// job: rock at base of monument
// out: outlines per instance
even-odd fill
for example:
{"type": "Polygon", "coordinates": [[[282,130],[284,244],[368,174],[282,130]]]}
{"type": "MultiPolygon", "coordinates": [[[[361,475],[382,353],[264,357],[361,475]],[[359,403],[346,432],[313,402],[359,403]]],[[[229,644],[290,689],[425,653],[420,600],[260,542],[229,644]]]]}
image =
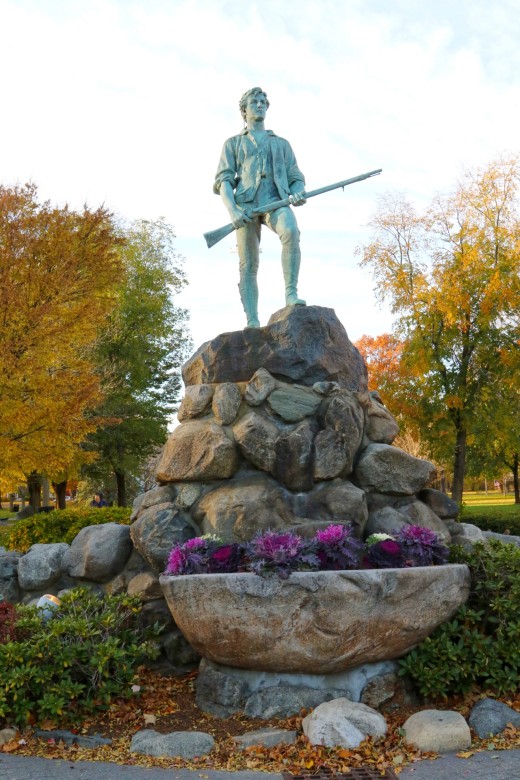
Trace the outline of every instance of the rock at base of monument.
{"type": "Polygon", "coordinates": [[[343,697],[358,702],[362,700],[367,690],[374,690],[378,680],[387,682],[391,677],[396,680],[397,663],[391,661],[373,664],[365,664],[349,671],[333,674],[294,674],[279,672],[261,672],[232,668],[202,659],[196,683],[196,703],[202,710],[218,717],[226,718],[237,712],[243,712],[250,717],[265,719],[290,717],[299,714],[302,709],[311,709],[326,701],[343,697]]]}
{"type": "Polygon", "coordinates": [[[316,306],[294,306],[285,308],[273,314],[266,327],[224,333],[203,344],[185,364],[182,369],[183,379],[186,386],[214,383],[249,381],[259,368],[265,368],[275,377],[286,381],[311,386],[317,382],[335,381],[344,388],[359,392],[367,392],[367,371],[360,353],[350,341],[343,326],[332,309],[316,306]]]}

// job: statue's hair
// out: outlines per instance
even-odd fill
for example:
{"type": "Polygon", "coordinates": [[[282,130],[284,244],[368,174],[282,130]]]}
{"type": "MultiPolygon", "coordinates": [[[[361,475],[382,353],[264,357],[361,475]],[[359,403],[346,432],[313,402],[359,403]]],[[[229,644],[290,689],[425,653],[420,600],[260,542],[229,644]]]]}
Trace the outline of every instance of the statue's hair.
{"type": "Polygon", "coordinates": [[[245,120],[246,109],[247,101],[249,97],[257,94],[263,94],[265,98],[266,102],[267,108],[269,108],[269,102],[266,93],[259,87],[254,87],[245,92],[242,96],[239,102],[239,106],[243,119],[245,120]]]}

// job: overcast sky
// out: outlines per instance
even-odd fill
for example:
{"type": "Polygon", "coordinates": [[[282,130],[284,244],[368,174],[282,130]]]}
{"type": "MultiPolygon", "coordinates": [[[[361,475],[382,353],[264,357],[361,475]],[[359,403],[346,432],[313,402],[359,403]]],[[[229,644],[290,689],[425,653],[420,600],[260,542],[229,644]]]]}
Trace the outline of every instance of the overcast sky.
{"type": "MultiPolygon", "coordinates": [[[[403,191],[420,206],[453,184],[465,168],[485,164],[500,154],[519,152],[520,95],[520,0],[176,0],[0,0],[0,71],[2,75],[2,112],[0,146],[0,181],[5,184],[36,182],[43,197],[74,206],[104,204],[126,219],[165,217],[175,228],[178,249],[185,257],[190,286],[180,301],[189,309],[195,347],[221,332],[243,328],[244,318],[237,291],[238,261],[232,236],[208,251],[201,234],[230,221],[220,199],[212,193],[213,179],[223,141],[243,127],[237,104],[243,91],[261,85],[271,101],[265,125],[290,141],[311,189],[381,167],[383,175],[312,200],[298,211],[303,254],[299,293],[311,303],[334,308],[352,340],[390,330],[391,315],[376,305],[369,271],[360,269],[353,250],[370,238],[369,222],[380,196],[389,191],[403,191]]],[[[260,315],[262,323],[285,303],[278,239],[264,228],[260,278],[260,315]]]]}

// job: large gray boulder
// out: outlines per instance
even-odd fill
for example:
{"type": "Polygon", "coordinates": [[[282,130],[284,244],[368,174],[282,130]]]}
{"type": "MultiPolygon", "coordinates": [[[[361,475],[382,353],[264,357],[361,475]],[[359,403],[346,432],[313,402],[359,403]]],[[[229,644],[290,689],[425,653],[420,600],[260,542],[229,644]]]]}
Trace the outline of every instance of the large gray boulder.
{"type": "Polygon", "coordinates": [[[315,306],[289,306],[272,315],[267,326],[222,334],[201,346],[182,368],[183,379],[186,386],[208,383],[216,383],[249,381],[259,368],[264,368],[277,378],[291,382],[311,386],[316,382],[337,381],[342,387],[363,392],[367,390],[367,371],[360,353],[350,341],[343,326],[332,309],[315,306]]]}
{"type": "Polygon", "coordinates": [[[159,578],[164,594],[175,621],[193,647],[205,658],[227,666],[268,671],[325,674],[348,670],[361,664],[393,659],[402,656],[432,632],[435,627],[451,617],[468,596],[470,577],[468,568],[462,564],[419,568],[293,573],[286,581],[276,577],[265,578],[252,574],[193,575],[159,578]]]}
{"type": "Polygon", "coordinates": [[[370,399],[366,414],[367,415],[366,426],[366,435],[372,442],[381,443],[392,444],[399,432],[399,427],[395,419],[387,409],[374,394],[370,394],[370,399]]]}
{"type": "Polygon", "coordinates": [[[459,713],[454,711],[430,710],[424,710],[411,715],[403,725],[406,743],[411,745],[424,752],[447,752],[461,750],[469,747],[471,743],[471,736],[469,727],[463,716],[459,713]]]}
{"type": "Polygon", "coordinates": [[[451,540],[451,536],[446,525],[427,505],[420,501],[407,502],[401,507],[398,503],[395,507],[401,516],[404,518],[407,525],[415,525],[429,529],[436,533],[440,541],[445,544],[449,544],[451,540]]]}
{"type": "Polygon", "coordinates": [[[255,411],[251,411],[242,417],[233,427],[233,434],[243,457],[253,465],[264,472],[272,472],[275,454],[275,443],[279,434],[279,430],[275,424],[265,416],[255,411]]]}
{"type": "Polygon", "coordinates": [[[177,486],[173,483],[158,486],[137,496],[133,502],[131,518],[129,519],[133,522],[143,510],[155,505],[172,503],[176,500],[177,494],[177,486]]]}
{"type": "Polygon", "coordinates": [[[279,483],[296,492],[309,491],[313,486],[313,455],[314,449],[313,445],[316,432],[316,423],[305,420],[293,428],[280,433],[275,443],[275,454],[273,466],[273,474],[279,483]]]}
{"type": "Polygon", "coordinates": [[[327,747],[334,747],[353,748],[357,747],[369,736],[375,739],[384,737],[387,731],[387,725],[383,716],[371,708],[361,703],[353,702],[345,698],[340,698],[319,705],[315,710],[304,718],[302,722],[302,728],[305,735],[313,745],[323,745],[327,747]]]}
{"type": "Polygon", "coordinates": [[[297,521],[289,506],[283,489],[274,479],[262,474],[231,480],[204,494],[193,508],[193,517],[201,526],[204,533],[213,533],[224,539],[243,541],[251,539],[258,530],[279,529],[291,526],[297,521]]]}
{"type": "Polygon", "coordinates": [[[27,591],[36,591],[46,589],[60,578],[62,562],[64,556],[69,547],[67,543],[57,543],[55,544],[34,544],[25,555],[21,557],[18,563],[18,578],[20,587],[27,591]]]}
{"type": "Polygon", "coordinates": [[[307,517],[320,519],[325,526],[331,523],[352,524],[354,531],[354,535],[359,538],[363,537],[368,515],[366,496],[364,491],[354,485],[349,480],[336,479],[318,485],[307,495],[305,503],[305,513],[307,517]]]}
{"type": "Polygon", "coordinates": [[[216,479],[224,479],[232,477],[237,470],[239,462],[238,453],[234,444],[226,435],[222,428],[214,422],[202,420],[191,420],[177,427],[170,436],[165,446],[157,467],[157,480],[162,482],[200,481],[216,479]]]}
{"type": "Polygon", "coordinates": [[[513,709],[504,703],[490,698],[484,698],[477,702],[471,710],[468,721],[470,726],[479,738],[483,739],[491,737],[504,731],[510,723],[514,728],[520,728],[520,712],[513,709]]]}
{"type": "Polygon", "coordinates": [[[430,488],[425,488],[418,493],[418,498],[423,502],[439,517],[444,520],[457,518],[460,510],[458,504],[451,498],[441,491],[430,488]]]}
{"type": "Polygon", "coordinates": [[[200,534],[200,529],[188,513],[181,511],[169,502],[149,507],[140,513],[138,518],[129,529],[134,546],[155,572],[163,572],[170,552],[175,544],[184,542],[200,534]]]}
{"type": "Polygon", "coordinates": [[[484,532],[479,528],[472,524],[461,523],[455,520],[446,520],[446,525],[451,536],[452,544],[459,545],[470,551],[474,545],[478,543],[486,543],[487,540],[484,532]]]}
{"type": "Polygon", "coordinates": [[[425,486],[435,473],[435,466],[428,461],[414,457],[396,447],[386,444],[372,443],[363,450],[354,472],[358,483],[365,491],[395,495],[412,495],[425,486]]]}
{"type": "Polygon", "coordinates": [[[237,385],[230,383],[224,383],[215,388],[212,404],[212,410],[216,420],[221,425],[229,425],[235,420],[239,410],[242,399],[241,393],[237,385]]]}
{"type": "Polygon", "coordinates": [[[213,399],[214,389],[211,385],[204,384],[187,387],[177,415],[180,422],[201,416],[209,407],[213,399]]]}
{"type": "Polygon", "coordinates": [[[305,418],[314,414],[317,410],[321,402],[321,397],[311,390],[305,388],[292,386],[283,386],[274,390],[268,397],[267,402],[273,413],[277,415],[284,421],[288,423],[292,423],[299,422],[305,418]]]}
{"type": "Polygon", "coordinates": [[[0,547],[0,596],[7,601],[11,603],[18,603],[20,596],[20,590],[18,584],[18,579],[17,574],[18,564],[21,554],[13,551],[8,551],[0,547]]]}
{"type": "Polygon", "coordinates": [[[84,527],[74,539],[62,558],[62,571],[73,578],[100,583],[106,582],[123,570],[131,554],[133,549],[129,526],[112,523],[84,527]]]}

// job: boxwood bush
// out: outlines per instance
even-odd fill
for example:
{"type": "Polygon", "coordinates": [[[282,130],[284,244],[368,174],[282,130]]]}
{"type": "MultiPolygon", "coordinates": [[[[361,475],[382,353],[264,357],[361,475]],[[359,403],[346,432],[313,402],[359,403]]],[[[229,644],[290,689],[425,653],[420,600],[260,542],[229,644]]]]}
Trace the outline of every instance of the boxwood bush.
{"type": "Polygon", "coordinates": [[[520,547],[491,539],[487,544],[478,544],[469,551],[455,545],[451,551],[450,563],[467,563],[471,572],[471,589],[468,602],[459,610],[451,621],[442,624],[425,640],[400,661],[401,673],[410,675],[422,696],[437,698],[468,692],[475,688],[488,689],[499,695],[516,691],[520,682],[520,614],[517,607],[520,602],[520,547]]]}
{"type": "Polygon", "coordinates": [[[88,714],[107,707],[112,699],[133,696],[132,687],[138,666],[147,658],[155,658],[158,653],[157,638],[160,632],[159,625],[142,628],[140,618],[142,604],[139,596],[117,595],[100,596],[85,589],[77,588],[64,594],[61,604],[47,617],[35,606],[16,606],[15,637],[12,630],[0,633],[0,720],[21,725],[59,718],[60,723],[74,722],[88,714]]]}
{"type": "Polygon", "coordinates": [[[50,543],[65,542],[69,545],[82,528],[89,526],[113,522],[121,524],[130,524],[131,509],[124,507],[108,507],[102,508],[86,507],[61,510],[57,510],[47,513],[36,514],[28,518],[18,521],[10,530],[5,538],[4,545],[7,549],[25,552],[35,543],[50,543]]]}

